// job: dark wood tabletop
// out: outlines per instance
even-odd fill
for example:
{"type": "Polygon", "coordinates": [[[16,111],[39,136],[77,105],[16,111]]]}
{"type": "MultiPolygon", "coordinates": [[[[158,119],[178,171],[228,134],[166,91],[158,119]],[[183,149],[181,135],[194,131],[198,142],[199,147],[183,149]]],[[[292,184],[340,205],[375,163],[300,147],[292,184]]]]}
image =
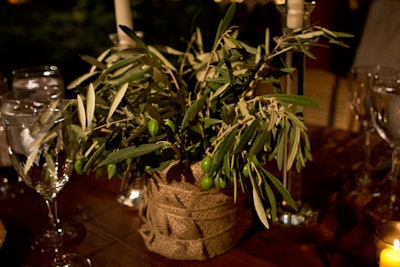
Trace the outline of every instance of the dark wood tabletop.
{"type": "MultiPolygon", "coordinates": [[[[91,259],[95,267],[110,266],[264,266],[280,266],[284,267],[299,266],[317,267],[330,266],[375,266],[373,232],[377,222],[364,210],[371,200],[369,197],[349,194],[343,185],[355,176],[362,163],[362,135],[328,128],[310,127],[309,132],[314,160],[308,164],[301,174],[303,200],[311,205],[318,213],[318,220],[312,224],[300,226],[271,225],[270,229],[265,229],[256,219],[250,230],[236,247],[222,255],[208,261],[181,261],[171,260],[148,251],[138,231],[141,224],[137,209],[130,208],[119,204],[116,199],[119,189],[119,179],[94,178],[74,175],[59,195],[58,200],[61,221],[75,222],[83,227],[84,237],[62,247],[66,251],[81,253],[91,259]]],[[[46,208],[43,200],[29,188],[25,188],[23,193],[16,193],[14,197],[0,199],[0,218],[5,224],[7,231],[6,241],[0,251],[0,266],[39,266],[39,262],[46,257],[46,252],[31,249],[31,237],[47,224],[46,208]]],[[[377,136],[373,136],[374,154],[382,165],[382,176],[388,169],[387,163],[390,159],[390,148],[377,136]]]]}

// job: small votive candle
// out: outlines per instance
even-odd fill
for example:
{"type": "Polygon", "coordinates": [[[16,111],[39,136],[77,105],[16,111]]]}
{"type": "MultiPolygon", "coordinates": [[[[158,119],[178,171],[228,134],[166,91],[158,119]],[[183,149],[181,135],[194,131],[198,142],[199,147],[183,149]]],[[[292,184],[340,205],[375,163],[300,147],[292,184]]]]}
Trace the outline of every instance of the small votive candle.
{"type": "Polygon", "coordinates": [[[400,266],[400,253],[399,240],[395,239],[393,247],[388,247],[383,249],[380,254],[380,262],[379,266],[382,267],[391,267],[400,266]]]}
{"type": "Polygon", "coordinates": [[[375,234],[376,254],[378,264],[379,262],[379,267],[391,267],[400,266],[400,222],[391,221],[380,224],[377,228],[375,234]]]}

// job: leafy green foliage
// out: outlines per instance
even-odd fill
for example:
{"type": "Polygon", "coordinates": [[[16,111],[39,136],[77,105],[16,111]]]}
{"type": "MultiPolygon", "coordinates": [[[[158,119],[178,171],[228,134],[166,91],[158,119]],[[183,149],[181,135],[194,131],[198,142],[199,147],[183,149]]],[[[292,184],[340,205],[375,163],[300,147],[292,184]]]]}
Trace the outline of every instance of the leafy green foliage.
{"type": "Polygon", "coordinates": [[[124,178],[128,171],[153,173],[166,167],[173,160],[199,161],[206,156],[211,159],[207,168],[207,189],[210,185],[210,179],[223,188],[230,185],[252,193],[255,207],[263,223],[267,226],[265,207],[270,206],[275,217],[276,211],[275,189],[295,209],[295,203],[283,185],[263,167],[267,161],[274,160],[282,171],[286,150],[288,154],[288,170],[294,163],[299,171],[311,157],[310,146],[303,121],[294,112],[296,106],[319,106],[313,99],[302,96],[280,94],[256,95],[255,88],[258,83],[268,83],[276,87],[280,77],[293,70],[285,68],[280,69],[273,65],[273,59],[293,49],[300,49],[307,55],[312,56],[308,49],[319,39],[325,39],[342,44],[333,32],[314,26],[284,35],[278,39],[275,47],[271,49],[264,44],[252,47],[236,39],[238,29],[229,25],[236,8],[233,4],[219,25],[212,50],[208,52],[203,50],[203,42],[200,30],[196,30],[188,42],[186,51],[178,51],[170,47],[155,47],[144,44],[130,28],[122,27],[124,31],[136,41],[136,47],[112,47],[96,58],[83,57],[93,66],[89,73],[77,78],[68,88],[78,90],[78,114],[82,121],[83,139],[80,156],[85,158],[83,171],[90,172],[113,164],[113,174],[124,178]],[[167,125],[171,119],[174,123],[174,131],[167,125]],[[246,173],[241,172],[246,165],[246,173]]]}

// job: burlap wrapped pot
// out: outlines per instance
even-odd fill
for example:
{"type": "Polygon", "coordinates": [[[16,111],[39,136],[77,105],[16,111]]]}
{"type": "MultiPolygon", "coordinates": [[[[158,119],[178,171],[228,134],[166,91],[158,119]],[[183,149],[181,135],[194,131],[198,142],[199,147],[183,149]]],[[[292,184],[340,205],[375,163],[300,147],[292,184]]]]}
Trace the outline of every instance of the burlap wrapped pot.
{"type": "Polygon", "coordinates": [[[202,190],[199,185],[201,178],[204,174],[201,170],[199,162],[190,166],[182,162],[174,162],[167,169],[151,178],[145,189],[145,195],[140,208],[140,214],[144,222],[139,231],[147,248],[151,251],[171,259],[180,260],[206,260],[222,254],[234,247],[240,240],[252,223],[252,213],[251,208],[247,207],[244,195],[240,194],[235,204],[233,197],[233,190],[221,190],[214,188],[207,191],[202,190]]]}

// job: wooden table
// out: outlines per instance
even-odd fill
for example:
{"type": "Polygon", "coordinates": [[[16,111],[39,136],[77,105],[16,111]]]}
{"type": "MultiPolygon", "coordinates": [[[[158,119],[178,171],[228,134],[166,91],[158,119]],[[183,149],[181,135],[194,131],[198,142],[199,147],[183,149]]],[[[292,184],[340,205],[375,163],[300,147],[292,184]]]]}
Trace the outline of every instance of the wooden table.
{"type": "MultiPolygon", "coordinates": [[[[314,160],[308,164],[302,173],[303,199],[319,212],[319,221],[311,225],[290,227],[274,224],[269,230],[265,229],[256,221],[250,231],[235,248],[223,255],[204,262],[174,261],[148,251],[137,231],[141,223],[137,210],[123,206],[115,200],[119,187],[119,181],[77,176],[72,177],[71,181],[59,195],[60,218],[64,221],[77,221],[83,224],[85,231],[84,239],[64,247],[68,251],[77,252],[90,257],[95,267],[110,266],[264,266],[307,266],[311,267],[328,266],[374,266],[373,231],[376,223],[363,210],[370,198],[347,194],[343,189],[343,183],[351,179],[360,165],[362,157],[362,136],[353,133],[324,128],[310,127],[309,132],[314,160]]],[[[6,241],[0,252],[0,266],[38,266],[38,261],[46,254],[30,250],[30,237],[47,223],[46,210],[43,200],[31,190],[26,188],[25,192],[14,197],[0,200],[0,217],[6,225],[8,231],[6,241]]],[[[374,153],[387,162],[391,150],[376,136],[373,143],[379,151],[374,153]]]]}

